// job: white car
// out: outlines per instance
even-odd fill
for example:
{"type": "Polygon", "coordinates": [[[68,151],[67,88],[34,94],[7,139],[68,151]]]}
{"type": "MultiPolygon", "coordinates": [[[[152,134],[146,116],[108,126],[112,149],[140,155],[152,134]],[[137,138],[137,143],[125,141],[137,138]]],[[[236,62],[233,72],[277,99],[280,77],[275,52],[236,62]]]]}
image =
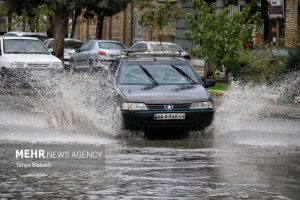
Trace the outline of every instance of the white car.
{"type": "Polygon", "coordinates": [[[0,67],[1,77],[8,76],[13,76],[21,72],[40,70],[49,70],[54,72],[58,72],[63,70],[63,66],[62,61],[57,58],[58,57],[53,56],[45,46],[40,40],[36,38],[24,37],[16,37],[10,36],[8,37],[4,36],[0,38],[0,67]]]}
{"type": "Polygon", "coordinates": [[[148,41],[147,41],[140,41],[136,43],[131,47],[128,49],[136,52],[153,53],[180,53],[181,57],[182,57],[188,60],[191,60],[191,58],[190,54],[185,51],[179,46],[176,44],[169,42],[148,41]]]}
{"type": "MultiPolygon", "coordinates": [[[[83,42],[82,41],[70,38],[65,38],[64,41],[64,62],[65,68],[69,68],[69,64],[71,55],[76,53],[76,49],[77,49],[81,46],[83,42]]],[[[47,47],[50,52],[52,52],[53,51],[54,39],[52,38],[44,41],[45,46],[47,47]]]]}

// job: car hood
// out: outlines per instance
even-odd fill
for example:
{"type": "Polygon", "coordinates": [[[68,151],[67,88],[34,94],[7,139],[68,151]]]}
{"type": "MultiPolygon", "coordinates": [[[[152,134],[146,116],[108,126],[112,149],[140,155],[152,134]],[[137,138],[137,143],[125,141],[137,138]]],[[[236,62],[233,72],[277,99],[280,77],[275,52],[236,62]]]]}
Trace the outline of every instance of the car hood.
{"type": "Polygon", "coordinates": [[[18,62],[35,63],[40,63],[61,62],[58,58],[52,55],[48,54],[13,54],[15,55],[9,54],[4,55],[12,62],[18,62]]]}
{"type": "Polygon", "coordinates": [[[142,102],[151,104],[160,103],[190,103],[198,101],[205,101],[211,98],[209,94],[205,88],[201,85],[170,85],[148,86],[126,85],[119,85],[118,88],[126,98],[127,102],[142,102]]]}

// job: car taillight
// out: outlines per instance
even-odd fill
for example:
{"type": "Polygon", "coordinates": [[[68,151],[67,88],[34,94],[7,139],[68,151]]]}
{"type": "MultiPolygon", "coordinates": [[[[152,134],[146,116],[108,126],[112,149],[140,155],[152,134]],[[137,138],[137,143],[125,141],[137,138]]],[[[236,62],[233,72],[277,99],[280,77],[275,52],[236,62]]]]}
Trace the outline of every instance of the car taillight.
{"type": "Polygon", "coordinates": [[[100,50],[99,52],[98,50],[98,55],[102,56],[106,56],[107,55],[105,51],[100,50]]]}

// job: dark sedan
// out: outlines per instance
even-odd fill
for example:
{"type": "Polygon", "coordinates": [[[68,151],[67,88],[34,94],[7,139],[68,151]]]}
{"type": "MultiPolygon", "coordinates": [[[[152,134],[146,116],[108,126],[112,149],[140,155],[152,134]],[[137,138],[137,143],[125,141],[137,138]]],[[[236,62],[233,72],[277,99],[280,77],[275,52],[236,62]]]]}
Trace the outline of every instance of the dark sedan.
{"type": "Polygon", "coordinates": [[[207,127],[212,123],[214,114],[213,101],[205,86],[188,61],[182,58],[172,57],[121,57],[112,64],[112,69],[115,69],[117,77],[117,86],[120,98],[120,105],[124,124],[126,129],[173,128],[194,129],[198,130],[207,127]]]}

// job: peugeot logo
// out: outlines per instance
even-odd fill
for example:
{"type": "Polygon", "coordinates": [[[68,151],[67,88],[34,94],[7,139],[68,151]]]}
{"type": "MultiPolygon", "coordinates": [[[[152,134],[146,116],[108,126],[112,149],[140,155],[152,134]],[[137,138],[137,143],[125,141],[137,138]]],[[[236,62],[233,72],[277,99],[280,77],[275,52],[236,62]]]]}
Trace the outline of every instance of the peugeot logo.
{"type": "Polygon", "coordinates": [[[170,111],[174,109],[174,105],[166,105],[164,106],[165,110],[169,110],[170,111]]]}

